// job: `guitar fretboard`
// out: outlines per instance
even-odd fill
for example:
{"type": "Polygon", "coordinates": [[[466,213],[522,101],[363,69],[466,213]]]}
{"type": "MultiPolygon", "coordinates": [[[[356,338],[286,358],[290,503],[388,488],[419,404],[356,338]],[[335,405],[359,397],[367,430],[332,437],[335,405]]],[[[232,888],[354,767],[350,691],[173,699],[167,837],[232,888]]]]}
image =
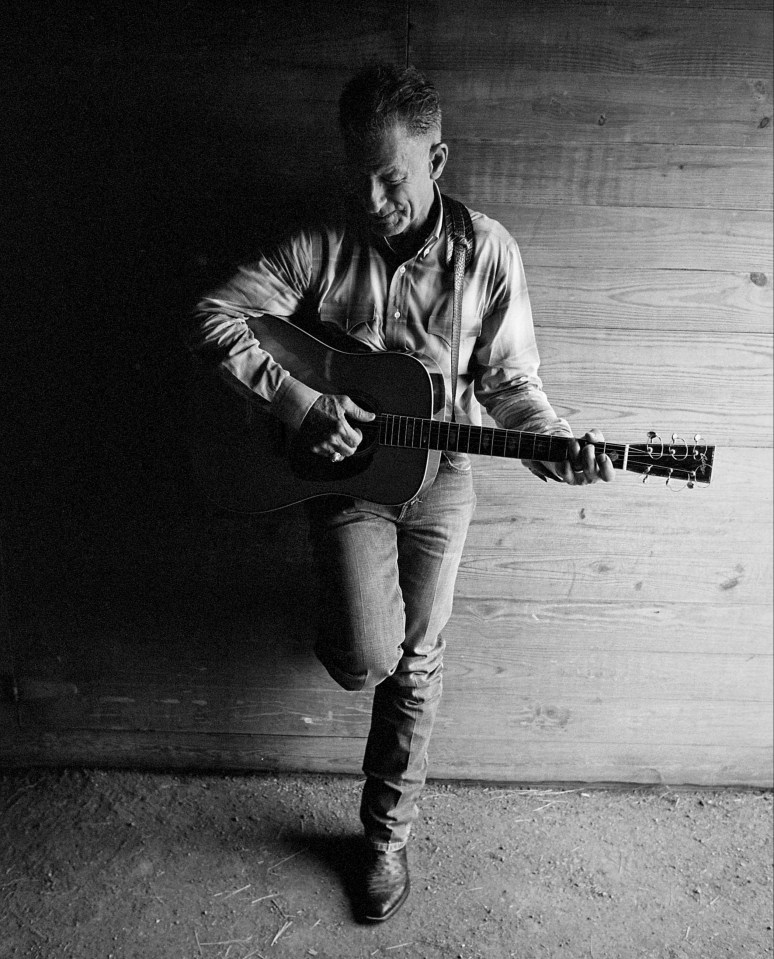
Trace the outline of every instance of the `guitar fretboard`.
{"type": "MultiPolygon", "coordinates": [[[[498,428],[460,424],[419,417],[403,416],[392,414],[382,414],[377,417],[380,444],[387,446],[477,454],[549,462],[559,462],[566,459],[570,440],[566,437],[498,428]]],[[[625,449],[622,445],[605,443],[600,452],[606,452],[614,464],[620,461],[625,449]]]]}

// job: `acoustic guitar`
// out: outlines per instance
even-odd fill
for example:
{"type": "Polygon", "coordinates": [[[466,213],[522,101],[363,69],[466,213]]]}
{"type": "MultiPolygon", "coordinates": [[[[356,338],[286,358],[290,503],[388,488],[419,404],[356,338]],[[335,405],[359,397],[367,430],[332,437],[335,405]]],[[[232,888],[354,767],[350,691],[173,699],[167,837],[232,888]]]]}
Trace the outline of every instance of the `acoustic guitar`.
{"type": "MultiPolygon", "coordinates": [[[[445,393],[442,372],[432,360],[398,352],[350,352],[326,343],[284,319],[265,314],[248,322],[264,349],[295,378],[321,392],[349,395],[360,407],[376,414],[372,423],[357,424],[364,437],[355,454],[338,463],[313,453],[297,440],[299,436],[249,398],[244,398],[212,377],[202,378],[195,391],[195,411],[191,433],[192,464],[195,476],[209,498],[220,507],[243,513],[265,513],[320,496],[341,494],[385,505],[400,505],[416,497],[435,477],[443,451],[561,463],[568,455],[569,438],[490,427],[465,425],[444,421],[445,393]]],[[[669,444],[651,432],[646,443],[606,443],[603,448],[617,469],[643,474],[643,478],[662,477],[669,483],[681,481],[690,488],[711,482],[715,447],[704,444],[697,435],[691,445],[674,434],[669,444]]]]}

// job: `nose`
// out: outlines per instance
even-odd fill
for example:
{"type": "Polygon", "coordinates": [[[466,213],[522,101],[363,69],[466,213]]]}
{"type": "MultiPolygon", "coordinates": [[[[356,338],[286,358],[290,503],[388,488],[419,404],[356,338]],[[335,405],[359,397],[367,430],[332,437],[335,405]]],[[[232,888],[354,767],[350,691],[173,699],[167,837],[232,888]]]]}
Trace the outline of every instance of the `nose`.
{"type": "Polygon", "coordinates": [[[385,196],[383,187],[378,178],[370,178],[363,181],[362,190],[362,201],[367,213],[372,214],[378,214],[384,204],[385,196]]]}

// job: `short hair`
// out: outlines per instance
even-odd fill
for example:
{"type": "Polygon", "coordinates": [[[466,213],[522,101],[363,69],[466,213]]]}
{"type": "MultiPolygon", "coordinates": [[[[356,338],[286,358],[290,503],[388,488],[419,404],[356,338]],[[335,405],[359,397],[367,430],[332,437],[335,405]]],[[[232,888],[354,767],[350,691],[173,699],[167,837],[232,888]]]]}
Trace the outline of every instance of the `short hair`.
{"type": "Polygon", "coordinates": [[[358,145],[370,144],[379,139],[385,131],[396,124],[403,125],[410,136],[421,136],[433,130],[441,131],[441,109],[436,87],[414,67],[401,67],[388,63],[374,63],[361,68],[344,87],[339,100],[339,126],[345,141],[358,145]]]}

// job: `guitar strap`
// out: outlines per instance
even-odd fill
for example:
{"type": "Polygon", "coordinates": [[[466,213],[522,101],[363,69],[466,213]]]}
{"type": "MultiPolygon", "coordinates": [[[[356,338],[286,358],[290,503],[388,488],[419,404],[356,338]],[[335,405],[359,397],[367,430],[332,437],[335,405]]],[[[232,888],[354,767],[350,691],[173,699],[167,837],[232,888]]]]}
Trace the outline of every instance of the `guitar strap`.
{"type": "Polygon", "coordinates": [[[452,422],[456,420],[455,412],[462,316],[462,301],[464,274],[472,260],[474,252],[474,232],[470,215],[464,204],[446,195],[442,195],[447,246],[447,266],[453,267],[453,314],[451,352],[452,422]]]}

